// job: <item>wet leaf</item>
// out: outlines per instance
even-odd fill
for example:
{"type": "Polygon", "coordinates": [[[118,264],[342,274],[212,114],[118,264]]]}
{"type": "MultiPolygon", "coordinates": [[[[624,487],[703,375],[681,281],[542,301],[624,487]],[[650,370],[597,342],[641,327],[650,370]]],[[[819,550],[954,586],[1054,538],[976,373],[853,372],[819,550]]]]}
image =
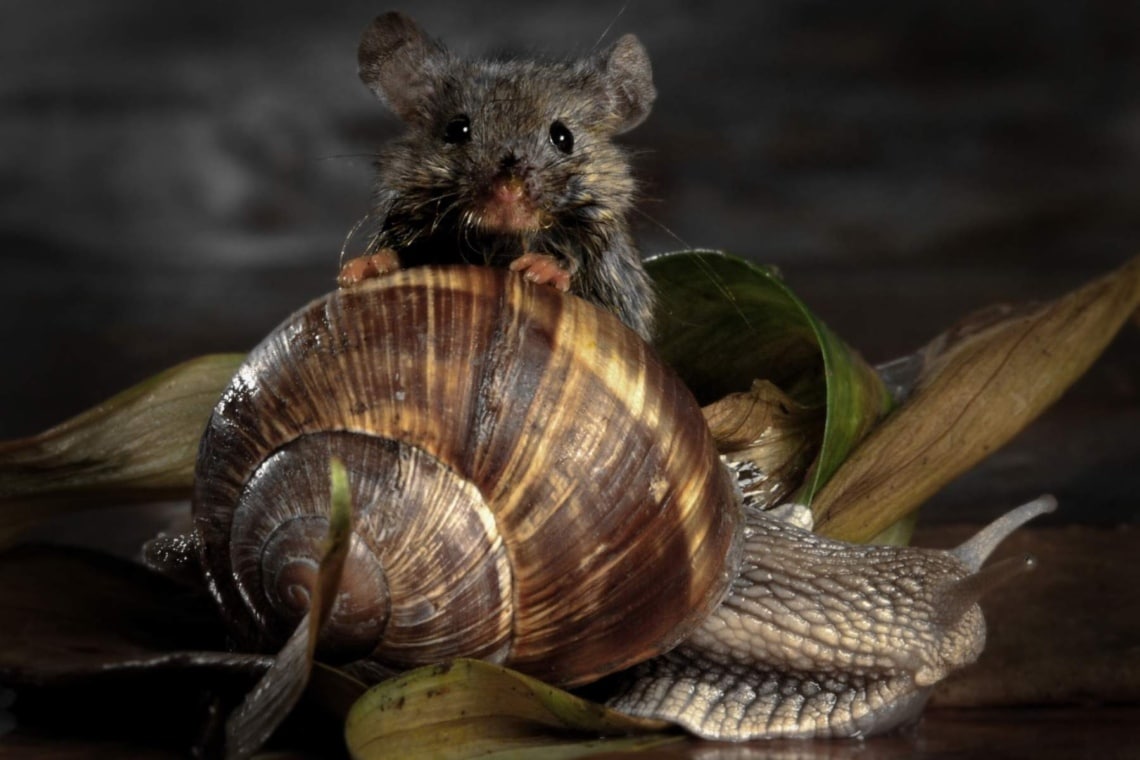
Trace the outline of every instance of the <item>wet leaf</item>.
{"type": "Polygon", "coordinates": [[[661,299],[655,345],[665,360],[675,368],[701,402],[706,404],[732,393],[749,390],[756,379],[770,382],[804,408],[824,411],[822,433],[817,428],[809,437],[819,442],[819,454],[796,499],[808,504],[850,451],[889,409],[890,397],[874,370],[810,312],[773,271],[717,252],[695,251],[659,256],[646,263],[661,299]]]}
{"type": "Polygon", "coordinates": [[[373,687],[352,707],[346,725],[346,740],[355,760],[392,757],[415,758],[509,757],[514,758],[582,757],[599,751],[658,747],[681,738],[664,734],[667,723],[622,715],[513,671],[477,660],[458,660],[450,664],[421,668],[373,687]]]}
{"type": "Polygon", "coordinates": [[[968,318],[924,348],[916,386],[906,401],[852,454],[814,501],[818,532],[851,541],[865,541],[917,507],[950,481],[1004,444],[1055,401],[1088,368],[1140,305],[1140,256],[1110,274],[1053,301],[1019,309],[990,309],[968,318]]]}
{"type": "Polygon", "coordinates": [[[0,682],[15,689],[14,714],[18,730],[50,731],[49,736],[74,735],[129,737],[140,745],[180,746],[183,750],[195,744],[208,721],[213,694],[237,695],[248,689],[269,665],[270,657],[225,652],[225,633],[210,600],[198,590],[182,586],[133,563],[88,550],[24,544],[0,555],[0,682]]]}
{"type": "Polygon", "coordinates": [[[244,357],[238,353],[204,356],[169,369],[121,393],[70,420],[37,436],[0,444],[0,547],[9,542],[23,529],[52,515],[110,504],[183,498],[189,495],[199,439],[215,404],[244,357]]]}
{"type": "MultiPolygon", "coordinates": [[[[275,659],[266,655],[226,651],[226,632],[212,601],[203,592],[171,580],[134,563],[89,550],[25,544],[0,554],[0,682],[15,689],[15,706],[34,726],[49,725],[55,734],[63,731],[157,738],[185,749],[207,736],[215,699],[234,704],[268,671],[275,659]]],[[[312,670],[303,700],[307,708],[299,730],[328,737],[327,727],[316,718],[328,715],[338,726],[366,687],[342,671],[318,664],[312,670]]]]}
{"type": "Polygon", "coordinates": [[[12,684],[43,684],[146,670],[175,670],[189,668],[237,673],[244,681],[267,669],[270,658],[225,652],[225,633],[211,600],[198,590],[175,583],[136,564],[93,551],[26,544],[0,554],[0,681],[12,684]]]}

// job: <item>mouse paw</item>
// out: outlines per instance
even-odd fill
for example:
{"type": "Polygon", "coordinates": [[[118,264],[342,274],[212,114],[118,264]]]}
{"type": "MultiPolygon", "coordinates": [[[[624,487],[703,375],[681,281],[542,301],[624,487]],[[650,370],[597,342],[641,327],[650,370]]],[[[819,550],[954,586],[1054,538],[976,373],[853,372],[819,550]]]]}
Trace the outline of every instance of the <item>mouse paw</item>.
{"type": "Polygon", "coordinates": [[[521,273],[528,281],[540,284],[548,284],[565,293],[570,289],[571,273],[561,265],[555,257],[546,254],[534,253],[524,253],[512,261],[509,265],[509,270],[521,273]]]}
{"type": "Polygon", "coordinates": [[[381,248],[377,252],[352,259],[345,263],[338,274],[337,281],[338,286],[342,288],[352,286],[368,279],[379,277],[390,273],[400,268],[399,260],[395,252],[389,248],[381,248]]]}

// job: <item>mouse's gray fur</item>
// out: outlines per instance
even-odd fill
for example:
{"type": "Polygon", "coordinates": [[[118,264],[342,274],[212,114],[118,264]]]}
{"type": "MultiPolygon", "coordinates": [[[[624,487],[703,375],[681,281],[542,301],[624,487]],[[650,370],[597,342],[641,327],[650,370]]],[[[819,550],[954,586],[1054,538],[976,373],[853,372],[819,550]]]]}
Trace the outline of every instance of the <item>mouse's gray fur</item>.
{"type": "Polygon", "coordinates": [[[652,329],[653,290],[625,220],[636,189],[625,154],[610,138],[643,122],[656,96],[647,52],[633,35],[626,35],[601,54],[573,61],[545,61],[533,59],[462,60],[430,38],[407,16],[394,12],[377,17],[363,34],[358,54],[361,80],[406,123],[406,132],[379,152],[376,206],[383,223],[370,249],[392,248],[403,266],[463,262],[505,266],[525,251],[551,255],[570,276],[570,291],[615,313],[648,340],[652,329]],[[486,199],[510,176],[535,220],[523,228],[497,229],[485,221],[486,199]],[[562,122],[572,135],[572,151],[562,152],[551,138],[554,122],[562,122]],[[445,139],[449,126],[460,116],[470,124],[461,144],[445,139]]]}

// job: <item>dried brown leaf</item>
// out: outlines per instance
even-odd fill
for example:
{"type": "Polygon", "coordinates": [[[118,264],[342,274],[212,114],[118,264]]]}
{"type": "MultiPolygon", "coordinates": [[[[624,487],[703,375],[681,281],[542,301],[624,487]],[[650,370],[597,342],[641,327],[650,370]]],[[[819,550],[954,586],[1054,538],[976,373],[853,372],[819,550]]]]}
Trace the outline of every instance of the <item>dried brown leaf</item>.
{"type": "Polygon", "coordinates": [[[1139,256],[1117,270],[1049,303],[1015,310],[989,310],[970,317],[928,345],[919,379],[912,395],[855,450],[816,497],[812,505],[819,533],[854,541],[866,541],[912,511],[951,480],[1000,447],[1049,406],[1088,368],[1140,305],[1140,260],[1139,256]]]}
{"type": "Polygon", "coordinates": [[[52,515],[100,506],[184,498],[189,495],[200,436],[219,396],[244,357],[238,354],[222,354],[199,357],[163,372],[124,391],[80,415],[34,437],[0,443],[0,547],[25,528],[52,515]]]}
{"type": "Polygon", "coordinates": [[[789,496],[798,483],[802,483],[809,468],[819,452],[824,422],[823,410],[799,404],[769,381],[755,380],[750,391],[730,394],[702,409],[718,448],[736,472],[739,484],[755,506],[773,506],[789,496]]]}

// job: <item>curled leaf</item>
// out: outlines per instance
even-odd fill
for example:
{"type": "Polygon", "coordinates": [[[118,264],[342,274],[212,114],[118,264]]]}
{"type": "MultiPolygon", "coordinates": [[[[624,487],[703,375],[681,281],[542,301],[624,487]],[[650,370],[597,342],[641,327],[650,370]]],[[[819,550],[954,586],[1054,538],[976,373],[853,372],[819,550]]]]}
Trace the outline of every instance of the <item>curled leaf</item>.
{"type": "Polygon", "coordinates": [[[730,394],[702,409],[719,451],[733,469],[747,501],[761,506],[780,504],[803,479],[818,449],[817,441],[821,426],[821,410],[800,405],[769,382],[757,379],[748,392],[730,394]]]}
{"type": "Polygon", "coordinates": [[[421,668],[373,687],[353,706],[346,723],[346,739],[353,758],[360,760],[394,757],[410,758],[523,757],[578,757],[609,750],[654,747],[680,738],[662,734],[669,726],[664,722],[626,716],[505,668],[480,661],[461,659],[449,664],[421,668]],[[598,736],[616,737],[599,741],[598,736]]]}
{"type": "Polygon", "coordinates": [[[715,252],[691,251],[658,257],[646,262],[660,297],[656,346],[703,404],[752,388],[754,380],[767,380],[805,409],[826,413],[816,416],[822,427],[798,433],[818,447],[815,463],[795,498],[808,504],[854,446],[890,408],[890,397],[875,371],[808,310],[773,270],[715,252]]]}
{"type": "Polygon", "coordinates": [[[210,599],[198,590],[181,585],[130,562],[92,551],[25,544],[0,554],[0,681],[12,684],[46,685],[79,679],[152,670],[156,672],[190,669],[229,671],[244,681],[261,673],[269,658],[225,652],[225,633],[210,599]]]}
{"type": "Polygon", "coordinates": [[[790,431],[806,424],[813,411],[796,402],[769,381],[756,380],[747,392],[729,394],[723,398],[704,407],[702,411],[720,451],[724,453],[740,452],[754,446],[756,442],[767,437],[789,438],[790,431]]]}
{"type": "Polygon", "coordinates": [[[1053,301],[1021,309],[989,309],[968,318],[924,347],[917,382],[909,398],[856,449],[812,503],[819,532],[845,540],[865,541],[913,510],[947,483],[1004,444],[1057,399],[1083,373],[1140,305],[1140,256],[1115,271],[1053,301]]]}

